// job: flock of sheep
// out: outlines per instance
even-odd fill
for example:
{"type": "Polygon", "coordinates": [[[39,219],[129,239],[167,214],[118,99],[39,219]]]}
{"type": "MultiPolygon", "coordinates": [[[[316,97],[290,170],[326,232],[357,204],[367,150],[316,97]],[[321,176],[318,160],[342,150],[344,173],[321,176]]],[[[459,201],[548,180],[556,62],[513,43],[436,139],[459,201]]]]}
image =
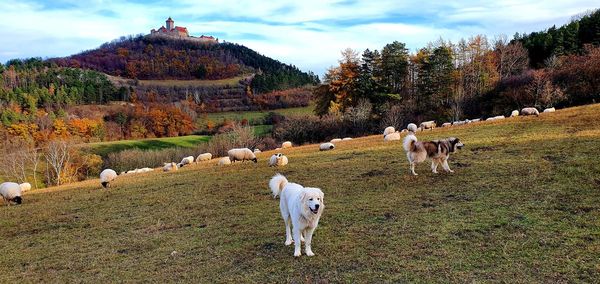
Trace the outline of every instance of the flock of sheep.
{"type": "MultiPolygon", "coordinates": [[[[31,189],[31,185],[27,183],[20,184],[12,182],[0,183],[0,193],[5,203],[11,204],[12,203],[21,204],[22,200],[22,193],[31,189]]],[[[229,165],[237,161],[249,161],[258,162],[255,154],[260,153],[259,149],[250,150],[249,148],[236,148],[228,151],[228,155],[221,158],[218,162],[219,166],[229,165]]],[[[169,163],[164,163],[163,170],[165,172],[175,171],[182,167],[196,163],[211,161],[213,155],[210,153],[199,154],[195,160],[193,156],[184,157],[180,163],[171,162],[169,163]]],[[[104,188],[109,187],[111,182],[117,178],[118,174],[113,169],[104,169],[100,175],[100,182],[104,188]]],[[[401,140],[401,134],[409,131],[408,130],[396,131],[394,127],[390,126],[383,131],[384,141],[390,141],[401,140]]],[[[288,157],[281,153],[276,153],[269,158],[268,165],[274,167],[288,165],[288,157]]],[[[351,140],[353,138],[347,137],[345,138],[336,138],[319,145],[319,151],[325,151],[335,149],[335,143],[351,140]]],[[[528,107],[520,111],[516,110],[512,111],[510,117],[534,115],[538,116],[540,113],[536,108],[528,107]]],[[[442,127],[467,124],[481,121],[481,119],[459,121],[443,123],[442,127]]],[[[149,168],[141,168],[120,173],[124,175],[142,173],[153,171],[155,169],[149,168]]],[[[436,127],[435,121],[425,121],[420,124],[419,130],[432,129],[436,127]]],[[[282,143],[281,147],[275,149],[276,151],[293,147],[292,142],[288,141],[282,143]]],[[[486,121],[492,121],[506,118],[504,115],[491,117],[486,119],[486,121]]],[[[555,108],[548,108],[543,111],[545,113],[555,112],[555,108]]]]}

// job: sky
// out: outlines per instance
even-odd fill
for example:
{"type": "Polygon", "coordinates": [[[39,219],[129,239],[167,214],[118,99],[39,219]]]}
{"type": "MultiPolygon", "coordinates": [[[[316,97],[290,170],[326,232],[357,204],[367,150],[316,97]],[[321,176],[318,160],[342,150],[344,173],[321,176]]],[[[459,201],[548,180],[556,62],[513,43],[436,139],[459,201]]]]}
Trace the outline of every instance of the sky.
{"type": "Polygon", "coordinates": [[[127,35],[147,34],[153,28],[159,28],[169,16],[174,19],[175,25],[187,27],[192,36],[211,35],[225,41],[239,43],[275,59],[321,75],[340,58],[340,50],[351,48],[360,52],[367,48],[380,50],[383,46],[396,40],[405,43],[412,52],[439,38],[453,41],[479,34],[485,35],[489,38],[503,34],[511,38],[517,32],[522,33],[543,30],[554,25],[559,26],[570,21],[572,17],[599,7],[598,1],[542,1],[538,0],[500,1],[460,1],[324,0],[280,1],[252,0],[181,0],[173,1],[117,0],[113,1],[101,0],[84,1],[76,0],[57,0],[53,1],[31,0],[12,1],[0,0],[0,63],[15,58],[40,57],[44,58],[66,56],[97,47],[103,43],[127,35]]]}

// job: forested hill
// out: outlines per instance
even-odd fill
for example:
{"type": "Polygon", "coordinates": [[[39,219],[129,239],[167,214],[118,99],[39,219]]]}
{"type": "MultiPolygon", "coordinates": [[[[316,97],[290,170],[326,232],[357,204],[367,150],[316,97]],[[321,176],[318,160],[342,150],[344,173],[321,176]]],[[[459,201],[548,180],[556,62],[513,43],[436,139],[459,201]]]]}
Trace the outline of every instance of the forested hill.
{"type": "Polygon", "coordinates": [[[598,9],[587,13],[558,28],[554,26],[544,31],[521,35],[515,35],[515,40],[521,42],[528,51],[530,60],[531,67],[536,68],[541,68],[547,66],[550,62],[546,61],[553,56],[557,57],[562,55],[579,54],[584,51],[585,45],[590,44],[598,46],[600,43],[600,9],[598,9]]]}
{"type": "Polygon", "coordinates": [[[125,37],[103,45],[96,49],[63,58],[50,59],[60,66],[90,69],[116,76],[144,80],[189,80],[193,79],[212,80],[229,78],[244,74],[257,73],[252,87],[257,91],[264,92],[275,90],[281,90],[318,82],[318,77],[313,74],[300,71],[297,67],[283,63],[260,54],[242,45],[231,43],[210,44],[191,41],[156,37],[139,36],[135,37],[125,37]]]}

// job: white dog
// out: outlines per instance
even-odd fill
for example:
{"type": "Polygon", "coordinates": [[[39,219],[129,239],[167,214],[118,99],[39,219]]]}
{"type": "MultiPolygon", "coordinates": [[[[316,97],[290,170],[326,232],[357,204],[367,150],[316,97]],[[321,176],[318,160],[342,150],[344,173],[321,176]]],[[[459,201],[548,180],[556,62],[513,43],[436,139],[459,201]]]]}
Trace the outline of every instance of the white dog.
{"type": "Polygon", "coordinates": [[[277,174],[269,181],[269,186],[275,198],[280,194],[280,208],[282,217],[285,223],[286,233],[285,245],[289,245],[293,242],[295,242],[294,256],[301,256],[301,241],[305,241],[305,251],[307,256],[313,256],[314,254],[311,249],[312,235],[317,226],[322,213],[324,209],[324,195],[321,189],[305,187],[295,183],[289,183],[287,179],[281,174],[277,174]],[[293,240],[292,237],[292,225],[293,227],[293,240]]]}

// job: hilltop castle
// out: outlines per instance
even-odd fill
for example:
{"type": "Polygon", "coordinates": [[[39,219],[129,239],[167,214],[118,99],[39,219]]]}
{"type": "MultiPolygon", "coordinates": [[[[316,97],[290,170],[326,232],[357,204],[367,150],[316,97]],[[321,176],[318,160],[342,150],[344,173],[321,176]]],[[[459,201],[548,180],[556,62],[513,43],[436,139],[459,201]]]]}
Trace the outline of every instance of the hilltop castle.
{"type": "Polygon", "coordinates": [[[173,21],[170,16],[166,21],[166,27],[162,26],[157,30],[153,29],[149,32],[151,36],[164,36],[196,41],[218,43],[218,39],[211,36],[206,36],[202,35],[201,37],[196,37],[190,36],[186,27],[175,26],[173,21]]]}

